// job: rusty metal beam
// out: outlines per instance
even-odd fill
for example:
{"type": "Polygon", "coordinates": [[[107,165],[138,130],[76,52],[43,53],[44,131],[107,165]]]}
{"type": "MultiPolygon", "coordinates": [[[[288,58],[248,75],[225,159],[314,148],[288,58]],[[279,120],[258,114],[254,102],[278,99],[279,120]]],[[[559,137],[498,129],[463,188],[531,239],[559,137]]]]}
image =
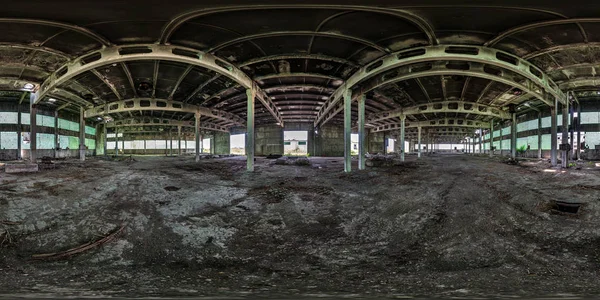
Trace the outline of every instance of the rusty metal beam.
{"type": "MultiPolygon", "coordinates": [[[[389,83],[387,71],[402,68],[399,73],[421,73],[425,76],[440,75],[462,75],[480,77],[499,81],[512,86],[521,86],[521,80],[507,73],[515,73],[526,78],[528,86],[526,90],[540,94],[537,90],[547,92],[559,99],[564,99],[563,94],[547,75],[538,68],[529,62],[506,52],[491,48],[478,46],[458,45],[442,45],[438,46],[420,47],[396,52],[375,61],[363,67],[347,80],[333,95],[321,109],[314,126],[322,125],[332,115],[331,110],[335,108],[334,113],[338,112],[342,94],[345,90],[358,88],[360,82],[360,87],[355,94],[365,93],[377,87],[381,86],[381,82],[389,83]],[[454,67],[452,65],[440,66],[440,62],[463,62],[469,64],[469,70],[463,70],[464,66],[454,67]],[[510,72],[492,72],[485,70],[482,66],[491,66],[510,72]],[[438,71],[427,70],[429,64],[437,64],[438,71]],[[473,67],[479,68],[476,72],[471,72],[473,67]],[[412,69],[411,65],[420,67],[412,69]],[[443,69],[447,70],[444,72],[437,72],[443,69]]],[[[544,97],[543,101],[547,102],[544,97]]]]}

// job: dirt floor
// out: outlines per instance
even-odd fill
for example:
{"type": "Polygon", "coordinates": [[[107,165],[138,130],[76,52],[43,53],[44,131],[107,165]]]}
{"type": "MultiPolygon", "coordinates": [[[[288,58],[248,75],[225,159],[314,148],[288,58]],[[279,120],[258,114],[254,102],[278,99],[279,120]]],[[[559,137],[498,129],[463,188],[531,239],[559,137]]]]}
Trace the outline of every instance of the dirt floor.
{"type": "Polygon", "coordinates": [[[466,296],[553,296],[600,294],[600,167],[593,163],[582,163],[568,170],[552,169],[547,161],[528,160],[516,165],[506,164],[502,158],[457,155],[431,155],[418,161],[412,155],[400,166],[375,168],[344,174],[342,158],[311,158],[312,166],[275,165],[273,160],[257,157],[255,173],[246,173],[244,157],[203,159],[197,164],[192,157],[135,157],[119,161],[92,158],[83,163],[73,159],[59,162],[56,168],[33,174],[0,174],[0,297],[29,296],[121,296],[126,297],[217,296],[295,298],[330,297],[466,296]],[[37,254],[56,253],[101,239],[124,225],[124,230],[104,244],[71,256],[54,259],[32,256],[37,254]],[[576,215],[572,210],[578,208],[554,201],[581,203],[576,215]]]}

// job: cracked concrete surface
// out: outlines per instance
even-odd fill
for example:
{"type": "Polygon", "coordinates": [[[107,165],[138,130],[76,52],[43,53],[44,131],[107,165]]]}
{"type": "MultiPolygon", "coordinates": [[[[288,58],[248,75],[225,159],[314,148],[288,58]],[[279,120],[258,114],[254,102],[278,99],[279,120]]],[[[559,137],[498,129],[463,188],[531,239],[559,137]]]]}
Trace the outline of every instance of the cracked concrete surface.
{"type": "Polygon", "coordinates": [[[0,197],[0,220],[16,221],[22,224],[0,226],[0,231],[10,231],[15,241],[0,248],[0,294],[137,296],[276,295],[354,295],[367,296],[422,295],[461,296],[589,294],[599,292],[597,284],[600,261],[600,171],[596,168],[565,171],[551,169],[545,161],[527,161],[518,166],[503,164],[500,159],[462,155],[436,155],[418,161],[410,155],[406,164],[344,174],[342,160],[338,158],[311,158],[313,166],[276,166],[273,160],[257,159],[255,173],[245,173],[245,158],[209,159],[194,163],[194,158],[136,157],[134,161],[109,161],[93,158],[83,163],[68,160],[56,169],[32,174],[1,174],[0,197]],[[62,251],[95,239],[127,223],[127,230],[115,241],[65,260],[45,262],[31,261],[31,254],[62,251]],[[573,215],[554,212],[548,204],[552,200],[582,202],[579,214],[573,215]]]}

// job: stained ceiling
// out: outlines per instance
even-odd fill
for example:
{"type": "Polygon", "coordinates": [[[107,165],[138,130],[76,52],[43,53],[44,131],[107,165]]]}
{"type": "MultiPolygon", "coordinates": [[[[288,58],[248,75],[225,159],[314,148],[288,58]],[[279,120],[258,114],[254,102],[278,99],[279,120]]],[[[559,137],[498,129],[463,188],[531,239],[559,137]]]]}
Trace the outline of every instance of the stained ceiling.
{"type": "MultiPolygon", "coordinates": [[[[252,80],[280,114],[280,121],[259,101],[256,105],[256,124],[274,124],[280,122],[315,122],[326,104],[355,74],[396,53],[441,45],[475,46],[501,50],[508,58],[530,63],[542,72],[564,92],[573,90],[580,99],[594,99],[600,89],[596,74],[600,64],[600,5],[544,2],[540,5],[523,1],[507,1],[501,5],[479,1],[477,5],[467,1],[410,1],[401,6],[393,1],[353,1],[351,5],[333,1],[248,4],[242,6],[221,1],[201,4],[178,1],[108,1],[93,3],[70,1],[35,2],[26,0],[5,5],[0,9],[0,89],[8,91],[23,91],[28,82],[38,86],[61,71],[64,65],[108,47],[142,45],[169,45],[213,55],[252,80]]],[[[137,98],[158,99],[213,109],[246,118],[246,88],[231,77],[205,66],[162,58],[158,59],[125,59],[115,62],[102,58],[97,67],[76,75],[46,94],[39,104],[52,110],[59,108],[79,113],[79,106],[90,108],[137,98]]],[[[546,106],[543,101],[510,84],[463,71],[475,65],[473,61],[436,59],[451,71],[427,72],[402,80],[379,81],[366,93],[366,117],[425,104],[453,101],[485,105],[504,112],[511,105],[546,106]]],[[[188,121],[195,118],[189,111],[157,110],[131,110],[110,114],[115,120],[147,117],[188,121]]],[[[464,112],[428,112],[407,116],[411,123],[451,118],[488,122],[493,116],[464,112]]],[[[372,128],[399,123],[398,118],[384,118],[367,124],[372,128]]],[[[207,117],[209,122],[225,127],[240,125],[225,119],[207,117]]],[[[385,72],[403,73],[402,68],[417,69],[420,65],[416,63],[392,68],[385,72]]],[[[351,88],[357,91],[378,78],[363,80],[351,88]]],[[[341,123],[344,114],[338,113],[328,118],[326,122],[341,123]]],[[[527,80],[515,75],[510,78],[521,85],[527,80]]],[[[6,93],[3,98],[20,98],[19,93],[6,93]]],[[[509,69],[500,69],[503,76],[513,72],[509,69]]],[[[356,106],[353,116],[356,121],[356,106]]]]}

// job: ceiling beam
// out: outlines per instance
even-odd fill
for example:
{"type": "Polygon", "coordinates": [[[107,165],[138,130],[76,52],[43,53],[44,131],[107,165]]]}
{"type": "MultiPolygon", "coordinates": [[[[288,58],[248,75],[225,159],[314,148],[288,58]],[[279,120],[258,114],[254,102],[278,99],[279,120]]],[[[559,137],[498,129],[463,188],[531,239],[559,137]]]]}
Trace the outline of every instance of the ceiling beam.
{"type": "MultiPolygon", "coordinates": [[[[124,127],[130,127],[153,126],[175,126],[188,127],[195,128],[195,121],[184,121],[168,119],[157,118],[147,117],[141,117],[139,118],[133,118],[118,120],[113,121],[115,122],[107,122],[107,128],[124,127]]],[[[200,129],[204,129],[225,132],[229,132],[228,128],[214,123],[201,120],[200,123],[200,129]]]]}
{"type": "Polygon", "coordinates": [[[136,87],[131,73],[125,62],[121,62],[120,64],[122,68],[124,73],[125,73],[128,80],[130,84],[134,97],[138,97],[137,89],[136,87]]]}
{"type": "MultiPolygon", "coordinates": [[[[476,120],[472,120],[453,118],[445,118],[441,119],[432,120],[424,121],[413,122],[405,121],[405,128],[416,128],[421,127],[425,128],[432,127],[456,127],[479,128],[489,128],[489,123],[476,120]]],[[[395,123],[376,127],[370,130],[373,132],[380,132],[384,131],[397,130],[401,129],[401,123],[395,123]]]]}
{"type": "Polygon", "coordinates": [[[526,78],[528,86],[527,90],[534,92],[534,88],[547,92],[560,99],[564,99],[564,94],[552,80],[537,67],[531,63],[509,53],[496,49],[486,47],[465,45],[442,45],[413,48],[393,53],[375,61],[363,67],[353,75],[339,88],[320,110],[315,126],[323,125],[331,115],[330,111],[339,112],[339,107],[344,91],[355,88],[353,99],[358,99],[359,94],[362,94],[393,81],[389,79],[389,70],[400,69],[396,78],[414,78],[418,77],[405,75],[420,73],[425,76],[440,75],[461,75],[485,78],[492,80],[497,80],[511,86],[522,86],[519,79],[509,73],[515,73],[526,78]],[[496,73],[484,69],[483,65],[496,67],[509,72],[496,73]],[[457,67],[445,64],[449,62],[463,62],[468,64],[469,70],[464,70],[464,64],[457,67]],[[429,64],[437,64],[438,71],[427,70],[429,64]],[[474,68],[478,69],[474,73],[474,68]],[[443,61],[444,65],[440,65],[443,61]]]}
{"type": "MultiPolygon", "coordinates": [[[[260,10],[285,9],[306,9],[339,10],[341,7],[337,5],[302,4],[280,4],[276,5],[265,5],[237,6],[208,8],[189,12],[181,15],[171,20],[163,29],[160,37],[158,41],[161,45],[168,43],[171,37],[178,28],[185,23],[193,19],[212,14],[228,12],[260,10]]],[[[366,12],[376,13],[393,16],[402,19],[411,23],[421,30],[427,37],[430,45],[437,45],[438,41],[432,25],[423,18],[410,11],[392,8],[388,8],[372,6],[366,6],[346,5],[342,8],[347,11],[366,12]]]]}
{"type": "Polygon", "coordinates": [[[280,115],[277,109],[267,96],[250,77],[233,65],[228,62],[213,55],[194,49],[170,45],[148,44],[140,44],[138,45],[116,46],[106,47],[73,60],[61,67],[46,80],[42,84],[35,94],[34,102],[42,101],[41,99],[56,88],[79,75],[105,65],[128,61],[143,60],[151,60],[158,61],[162,60],[179,62],[205,68],[221,74],[233,80],[246,89],[255,89],[257,98],[281,126],[283,125],[280,115]]]}
{"type": "Polygon", "coordinates": [[[32,24],[46,26],[55,27],[75,32],[86,36],[98,42],[103,46],[110,46],[111,42],[104,37],[86,28],[71,24],[53,21],[45,20],[34,19],[16,18],[0,18],[0,23],[11,23],[32,24]]]}
{"type": "Polygon", "coordinates": [[[397,118],[401,116],[440,113],[460,113],[480,115],[503,119],[509,119],[511,117],[509,113],[491,106],[462,101],[445,101],[443,102],[439,102],[431,103],[398,109],[399,110],[380,112],[366,116],[366,123],[378,122],[383,120],[397,118]]]}
{"type": "Polygon", "coordinates": [[[134,98],[132,99],[109,103],[104,105],[94,107],[85,111],[86,118],[89,118],[108,114],[132,111],[162,111],[190,113],[192,114],[199,113],[200,115],[226,121],[239,126],[245,126],[245,120],[238,116],[228,112],[222,111],[217,109],[213,109],[161,99],[147,98],[134,98]]]}
{"type": "Polygon", "coordinates": [[[540,22],[523,25],[512,28],[505,31],[499,34],[495,37],[485,43],[484,46],[492,47],[497,43],[503,39],[509,36],[525,31],[542,27],[552,26],[557,25],[572,24],[576,24],[579,28],[582,35],[583,42],[586,43],[587,41],[587,35],[579,23],[593,23],[600,22],[600,18],[572,18],[570,19],[564,19],[544,21],[540,22]]]}
{"type": "Polygon", "coordinates": [[[107,86],[109,87],[109,88],[112,92],[118,99],[118,100],[122,100],[122,97],[116,88],[112,83],[108,81],[108,79],[101,74],[100,73],[100,72],[95,69],[90,71],[107,86]]]}
{"type": "Polygon", "coordinates": [[[169,96],[168,95],[168,99],[173,100],[173,97],[175,93],[185,78],[193,68],[194,67],[193,65],[189,65],[184,71],[178,79],[171,92],[169,96]]]}

